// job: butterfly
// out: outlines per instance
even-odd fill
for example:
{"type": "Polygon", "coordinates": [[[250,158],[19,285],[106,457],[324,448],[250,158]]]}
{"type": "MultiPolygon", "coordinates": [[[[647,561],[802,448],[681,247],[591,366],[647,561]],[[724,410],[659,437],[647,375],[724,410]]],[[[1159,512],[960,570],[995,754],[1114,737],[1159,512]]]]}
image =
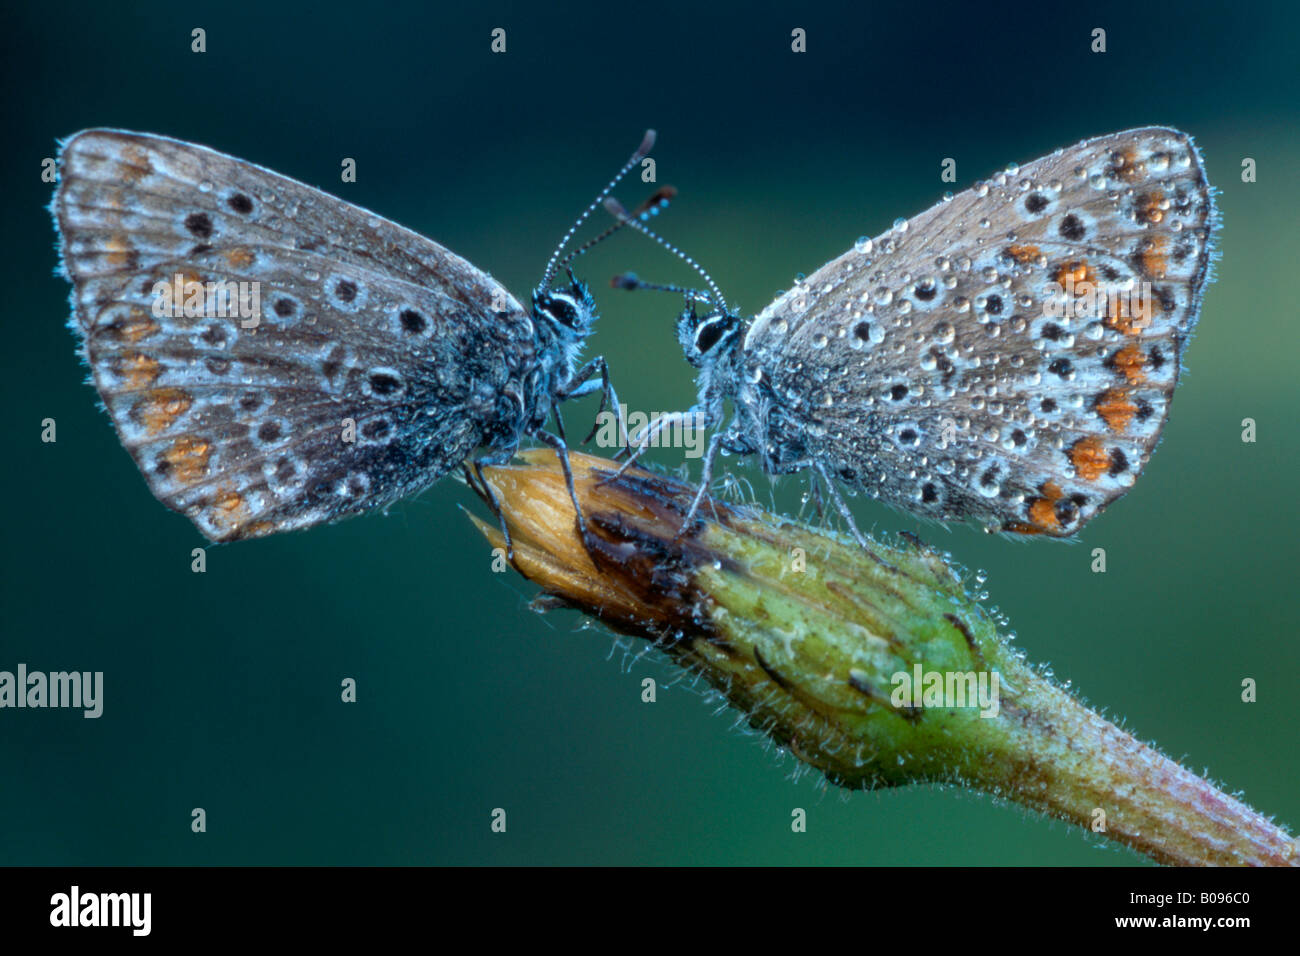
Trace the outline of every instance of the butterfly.
{"type": "Polygon", "coordinates": [[[231,541],[309,527],[370,511],[425,489],[480,449],[473,468],[507,461],[526,436],[555,448],[569,474],[559,403],[601,389],[603,402],[619,409],[603,357],[578,365],[578,356],[598,314],[591,293],[568,266],[590,243],[559,260],[573,234],[609,191],[654,145],[653,131],[562,239],[526,309],[491,276],[433,241],[347,202],[248,162],[193,144],[156,135],[91,128],[69,138],[59,149],[59,181],[51,207],[58,232],[62,274],[72,283],[70,324],[119,437],[161,503],[185,515],[211,541],[231,541]],[[560,435],[544,427],[553,413],[560,435]],[[553,281],[562,267],[569,280],[553,281]]]}
{"type": "MultiPolygon", "coordinates": [[[[921,517],[941,522],[968,521],[1015,535],[1071,536],[1133,486],[1159,440],[1210,276],[1217,216],[1200,153],[1185,132],[1152,126],[1094,138],[998,174],[871,239],[863,239],[747,320],[731,310],[706,272],[709,293],[642,282],[632,274],[614,278],[615,287],[675,290],[688,296],[676,330],[686,358],[697,370],[698,403],[686,416],[718,426],[730,401],[734,417],[709,440],[697,510],[719,451],[755,456],[770,476],[809,470],[828,488],[841,515],[862,540],[836,484],[843,484],[921,517]]],[[[641,452],[658,430],[675,423],[666,416],[633,440],[641,452]]],[[[642,232],[649,232],[608,199],[606,207],[642,232]]]]}

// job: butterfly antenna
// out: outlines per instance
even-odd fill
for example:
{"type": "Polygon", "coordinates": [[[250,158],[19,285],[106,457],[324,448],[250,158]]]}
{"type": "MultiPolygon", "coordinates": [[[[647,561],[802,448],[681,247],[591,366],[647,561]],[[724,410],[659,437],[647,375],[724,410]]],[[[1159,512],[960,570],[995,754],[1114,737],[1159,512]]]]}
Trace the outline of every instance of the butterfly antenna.
{"type": "MultiPolygon", "coordinates": [[[[640,205],[633,215],[638,217],[656,215],[664,209],[676,195],[676,189],[671,186],[664,186],[659,189],[640,205]]],[[[617,220],[614,224],[570,252],[558,265],[556,270],[567,268],[573,260],[627,226],[625,221],[617,220]]]]}
{"type": "MultiPolygon", "coordinates": [[[[608,212],[623,223],[652,239],[672,254],[680,259],[693,269],[702,277],[714,296],[714,300],[724,313],[730,311],[719,288],[712,278],[701,265],[674,245],[651,230],[640,221],[632,217],[614,197],[608,197],[602,201],[608,212]]],[[[643,288],[649,286],[637,286],[643,288]]]]}
{"type": "Polygon", "coordinates": [[[683,294],[693,300],[706,303],[711,306],[714,304],[711,297],[708,293],[678,285],[646,282],[633,273],[622,273],[611,278],[610,283],[612,288],[628,290],[642,290],[666,292],[683,294]]]}
{"type": "Polygon", "coordinates": [[[576,232],[608,195],[622,178],[648,155],[654,145],[656,138],[656,130],[648,129],[637,149],[614,177],[582,213],[568,230],[556,248],[547,264],[542,280],[539,284],[539,288],[544,288],[549,285],[556,272],[560,256],[576,232]]]}

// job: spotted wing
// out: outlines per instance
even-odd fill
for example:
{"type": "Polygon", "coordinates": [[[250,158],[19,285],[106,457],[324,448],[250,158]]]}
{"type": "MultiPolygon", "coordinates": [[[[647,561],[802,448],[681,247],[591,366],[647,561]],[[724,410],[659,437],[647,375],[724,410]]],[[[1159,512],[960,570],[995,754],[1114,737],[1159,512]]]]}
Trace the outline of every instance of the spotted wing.
{"type": "Polygon", "coordinates": [[[66,141],[60,153],[60,181],[53,204],[65,271],[73,284],[72,319],[97,388],[118,433],[160,502],[187,515],[207,538],[220,541],[271,534],[357,514],[428,486],[519,416],[518,383],[532,359],[532,328],[521,306],[491,277],[440,246],[369,212],[252,164],[197,146],[160,137],[112,130],[87,130],[66,141]]]}
{"type": "Polygon", "coordinates": [[[892,504],[938,520],[973,519],[995,529],[1028,534],[1071,535],[1133,485],[1159,439],[1209,276],[1216,214],[1200,156],[1188,135],[1171,129],[1146,127],[1086,141],[985,181],[827,264],[756,317],[745,341],[746,360],[760,369],[808,453],[833,464],[834,472],[892,504]]]}

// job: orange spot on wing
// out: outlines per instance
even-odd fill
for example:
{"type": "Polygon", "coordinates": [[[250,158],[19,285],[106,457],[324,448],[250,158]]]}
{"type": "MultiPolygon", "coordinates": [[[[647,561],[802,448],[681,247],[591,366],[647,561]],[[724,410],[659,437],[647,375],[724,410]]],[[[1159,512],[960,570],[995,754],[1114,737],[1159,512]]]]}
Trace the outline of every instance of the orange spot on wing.
{"type": "Polygon", "coordinates": [[[1148,357],[1137,344],[1129,344],[1115,353],[1111,360],[1112,366],[1124,375],[1130,384],[1138,384],[1146,378],[1143,369],[1148,357]]]}
{"type": "Polygon", "coordinates": [[[1098,438],[1089,437],[1077,441],[1069,451],[1069,458],[1081,480],[1091,482],[1095,481],[1109,469],[1110,459],[1098,438]]]}
{"type": "Polygon", "coordinates": [[[1042,529],[1026,522],[1010,521],[1003,524],[1001,530],[1005,532],[1027,535],[1036,535],[1045,533],[1042,529]]]}
{"type": "Polygon", "coordinates": [[[1153,300],[1146,290],[1142,290],[1133,299],[1123,294],[1108,300],[1109,309],[1105,319],[1106,324],[1125,335],[1141,335],[1144,330],[1150,328],[1154,312],[1153,300]]]}
{"type": "Polygon", "coordinates": [[[1006,252],[1012,259],[1021,264],[1028,264],[1036,261],[1041,255],[1041,250],[1035,245],[1013,244],[1007,248],[1006,252]]]}
{"type": "Polygon", "coordinates": [[[241,494],[230,488],[219,488],[210,504],[209,518],[217,528],[227,534],[234,532],[250,517],[247,501],[241,494]]]}
{"type": "Polygon", "coordinates": [[[134,344],[157,333],[161,327],[147,311],[139,306],[130,308],[123,313],[120,308],[113,309],[111,313],[112,317],[110,321],[103,322],[94,329],[95,334],[104,336],[120,343],[134,344]]]}
{"type": "Polygon", "coordinates": [[[1079,282],[1085,279],[1087,271],[1086,263],[1079,261],[1070,261],[1062,264],[1058,270],[1056,280],[1060,285],[1065,285],[1069,282],[1079,282]]]}
{"type": "Polygon", "coordinates": [[[116,267],[125,267],[129,265],[131,260],[132,249],[125,235],[112,235],[106,243],[107,254],[106,258],[109,265],[116,267]]]}
{"type": "Polygon", "coordinates": [[[137,146],[129,145],[123,149],[123,160],[119,165],[121,178],[127,183],[133,185],[137,183],[146,176],[152,174],[154,170],[144,150],[137,146]]]}
{"type": "Polygon", "coordinates": [[[1149,224],[1159,224],[1163,219],[1163,206],[1166,200],[1164,192],[1159,189],[1155,189],[1140,196],[1137,202],[1137,213],[1138,221],[1149,224]]]}
{"type": "Polygon", "coordinates": [[[1139,267],[1145,276],[1156,279],[1163,279],[1167,272],[1168,264],[1165,252],[1167,245],[1167,238],[1162,235],[1154,235],[1144,239],[1140,245],[1137,254],[1137,260],[1139,267]]]}
{"type": "Polygon", "coordinates": [[[200,316],[207,310],[207,289],[203,278],[193,270],[175,272],[168,281],[171,298],[170,313],[174,318],[191,318],[200,316]]]}
{"type": "Polygon", "coordinates": [[[237,270],[249,267],[254,262],[254,256],[247,248],[241,247],[237,247],[224,251],[223,255],[230,267],[237,270]]]}
{"type": "Polygon", "coordinates": [[[1125,431],[1138,410],[1125,389],[1110,389],[1098,396],[1094,408],[1112,431],[1121,434],[1125,431]]]}
{"type": "Polygon", "coordinates": [[[1008,527],[1007,530],[1012,530],[1027,534],[1058,533],[1061,529],[1054,506],[1063,496],[1062,490],[1054,482],[1046,481],[1039,489],[1042,496],[1031,500],[1028,508],[1029,526],[1008,527]]]}
{"type": "Polygon", "coordinates": [[[160,364],[150,357],[141,353],[127,353],[122,356],[117,364],[116,370],[125,379],[126,387],[131,390],[137,390],[146,388],[152,385],[160,375],[162,370],[160,364]]]}
{"type": "Polygon", "coordinates": [[[191,434],[177,438],[168,449],[162,453],[161,457],[168,466],[170,474],[181,484],[191,484],[203,478],[206,474],[211,451],[211,444],[191,434]]]}
{"type": "Polygon", "coordinates": [[[1138,162],[1136,158],[1136,150],[1131,146],[1127,146],[1113,152],[1111,156],[1111,164],[1107,171],[1112,178],[1117,178],[1127,183],[1133,183],[1145,176],[1145,165],[1138,162]]]}
{"type": "Polygon", "coordinates": [[[132,417],[146,428],[147,433],[151,436],[156,435],[171,426],[192,404],[192,397],[182,389],[173,387],[154,390],[138,401],[132,410],[132,417]]]}
{"type": "Polygon", "coordinates": [[[1085,260],[1072,260],[1061,264],[1056,273],[1056,283],[1067,290],[1073,290],[1075,296],[1083,296],[1091,290],[1095,295],[1096,279],[1096,272],[1085,260]]]}

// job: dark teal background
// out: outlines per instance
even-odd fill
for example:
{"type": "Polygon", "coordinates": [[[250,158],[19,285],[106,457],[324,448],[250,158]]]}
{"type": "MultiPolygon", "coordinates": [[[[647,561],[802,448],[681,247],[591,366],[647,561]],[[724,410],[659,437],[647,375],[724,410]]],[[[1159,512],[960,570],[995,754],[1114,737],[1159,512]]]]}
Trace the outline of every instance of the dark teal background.
{"type": "MultiPolygon", "coordinates": [[[[383,516],[210,550],[206,575],[189,572],[195,528],[155,502],[100,411],[75,354],[40,170],[61,135],[104,124],[195,140],[326,189],[436,238],[526,296],[559,234],[652,125],[659,130],[658,179],[682,190],[659,227],[710,267],[732,300],[753,313],[802,273],[940,199],[940,160],[957,159],[958,187],[1081,138],[1144,124],[1171,124],[1195,134],[1221,198],[1221,257],[1163,443],[1134,491],[1086,529],[1081,543],[1017,542],[923,524],[865,501],[854,502],[861,523],[882,533],[909,529],[987,575],[990,601],[1008,612],[1022,648],[1111,717],[1288,825],[1300,822],[1296,622],[1296,330],[1298,128],[1297,14],[1280,4],[1017,6],[693,4],[456,7],[322,2],[283,7],[159,3],[10,8],[3,33],[4,128],[3,551],[0,668],[104,670],[105,713],[0,710],[0,862],[28,864],[548,863],[1139,864],[1137,856],[982,796],[931,787],[849,796],[789,773],[794,766],[708,710],[665,664],[649,657],[626,669],[613,638],[570,613],[532,614],[528,582],[489,571],[489,552],[460,509],[483,510],[466,488],[450,480],[383,516]],[[661,681],[658,704],[638,700],[643,676],[661,681]],[[340,680],[358,679],[359,703],[339,703],[340,680]],[[808,833],[789,832],[794,806],[809,809],[808,833]],[[1091,28],[1107,29],[1108,53],[1089,53],[1091,28]],[[1109,573],[1090,573],[1091,548],[1107,549],[1109,573]],[[505,27],[509,52],[492,56],[488,33],[505,27]],[[493,807],[509,811],[507,834],[488,831],[493,807]],[[343,156],[357,158],[358,182],[339,183],[343,156]],[[808,30],[808,53],[790,53],[791,28],[808,30]],[[190,810],[207,809],[208,833],[190,832],[190,810]],[[1244,677],[1259,681],[1259,702],[1239,701],[1244,677]],[[1257,160],[1259,182],[1241,183],[1241,158],[1257,160]],[[194,26],[206,28],[208,53],[189,52],[194,26]],[[40,443],[45,417],[57,419],[58,443],[40,443]],[[1259,423],[1256,444],[1239,439],[1245,417],[1259,423]]],[[[671,330],[678,299],[598,290],[604,314],[590,348],[609,357],[622,399],[643,411],[685,407],[694,391],[671,330]]],[[[581,263],[596,287],[618,270],[685,281],[685,270],[635,237],[620,237],[581,263]]],[[[769,483],[748,464],[742,472],[767,502],[769,483]]],[[[778,503],[795,503],[802,483],[786,480],[778,503]]],[[[619,192],[630,206],[649,188],[636,181],[619,192]]]]}

